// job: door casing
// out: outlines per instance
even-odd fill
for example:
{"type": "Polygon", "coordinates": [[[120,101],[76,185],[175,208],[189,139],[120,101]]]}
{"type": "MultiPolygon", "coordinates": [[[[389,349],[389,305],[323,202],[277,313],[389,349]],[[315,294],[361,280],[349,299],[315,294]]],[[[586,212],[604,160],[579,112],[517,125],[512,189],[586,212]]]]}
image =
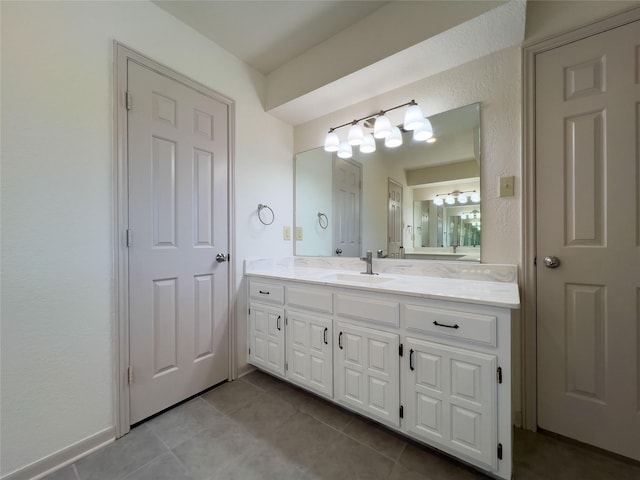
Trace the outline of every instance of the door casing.
{"type": "MultiPolygon", "coordinates": [[[[115,313],[113,351],[118,353],[114,356],[114,422],[117,439],[130,431],[128,370],[129,362],[129,320],[128,249],[126,245],[126,234],[129,223],[128,212],[128,181],[127,108],[126,103],[127,81],[127,61],[131,59],[144,66],[211,97],[227,105],[229,110],[228,143],[228,229],[229,260],[230,266],[228,296],[229,307],[235,305],[235,210],[234,170],[235,146],[235,101],[195,81],[172,69],[150,59],[114,40],[114,76],[113,80],[114,90],[114,153],[113,189],[115,202],[114,211],[114,302],[113,307],[115,313]]],[[[235,308],[228,308],[229,334],[229,380],[237,378],[235,308]]]]}
{"type": "Polygon", "coordinates": [[[537,429],[537,348],[536,340],[537,324],[537,297],[535,260],[537,252],[536,237],[537,233],[536,216],[536,169],[535,144],[536,140],[535,121],[535,61],[538,54],[624,25],[640,19],[640,8],[635,7],[627,11],[604,19],[587,26],[565,32],[544,41],[523,46],[523,162],[522,166],[523,182],[522,209],[523,213],[522,250],[522,318],[523,324],[521,341],[522,347],[521,357],[522,361],[521,382],[523,404],[522,409],[522,427],[533,431],[537,429]]]}

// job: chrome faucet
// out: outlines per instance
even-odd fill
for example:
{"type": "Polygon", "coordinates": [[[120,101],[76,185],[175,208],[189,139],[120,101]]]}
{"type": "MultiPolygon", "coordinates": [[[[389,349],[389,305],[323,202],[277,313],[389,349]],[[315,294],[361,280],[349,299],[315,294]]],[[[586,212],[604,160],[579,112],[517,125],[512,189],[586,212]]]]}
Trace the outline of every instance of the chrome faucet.
{"type": "Polygon", "coordinates": [[[362,274],[375,275],[373,272],[372,261],[372,251],[367,251],[365,257],[364,257],[360,259],[366,262],[366,272],[361,272],[362,274]]]}

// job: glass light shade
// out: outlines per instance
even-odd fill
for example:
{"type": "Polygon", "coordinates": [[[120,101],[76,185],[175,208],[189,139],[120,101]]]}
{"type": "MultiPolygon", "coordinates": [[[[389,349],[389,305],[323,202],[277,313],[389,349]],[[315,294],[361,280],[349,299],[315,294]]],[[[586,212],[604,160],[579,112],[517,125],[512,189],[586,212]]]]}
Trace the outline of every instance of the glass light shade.
{"type": "Polygon", "coordinates": [[[360,146],[359,149],[361,153],[370,153],[375,152],[376,148],[376,144],[373,135],[369,133],[364,136],[363,141],[360,146]]]}
{"type": "Polygon", "coordinates": [[[342,141],[339,146],[339,150],[338,150],[337,154],[339,158],[347,159],[352,157],[353,153],[351,145],[346,141],[342,141]]]}
{"type": "Polygon", "coordinates": [[[476,215],[476,218],[480,219],[481,217],[481,215],[479,211],[476,215]]]}
{"type": "Polygon", "coordinates": [[[422,123],[422,124],[413,131],[413,136],[414,140],[419,141],[427,141],[433,137],[433,128],[430,121],[424,117],[422,123]]]}
{"type": "Polygon", "coordinates": [[[449,195],[445,198],[445,203],[448,203],[446,204],[451,205],[455,204],[455,198],[453,196],[449,195]]]}
{"type": "Polygon", "coordinates": [[[434,200],[434,204],[438,206],[440,206],[444,203],[441,197],[436,197],[434,200]]]}
{"type": "Polygon", "coordinates": [[[330,132],[326,135],[324,146],[324,150],[328,152],[337,152],[339,148],[340,142],[338,135],[334,132],[330,132]]]}
{"type": "Polygon", "coordinates": [[[460,204],[466,204],[468,200],[467,196],[464,194],[460,194],[457,199],[460,204]]]}
{"type": "Polygon", "coordinates": [[[403,140],[402,139],[402,133],[398,127],[393,127],[390,134],[385,139],[385,146],[390,148],[394,148],[402,145],[403,140]]]}
{"type": "Polygon", "coordinates": [[[470,198],[473,203],[477,203],[480,202],[480,197],[478,193],[474,192],[471,196],[470,198]]]}
{"type": "Polygon", "coordinates": [[[378,139],[385,138],[390,135],[392,130],[390,120],[384,115],[380,115],[376,120],[374,126],[374,131],[373,136],[378,139]]]}
{"type": "Polygon", "coordinates": [[[464,220],[468,219],[467,218],[467,214],[466,213],[462,213],[461,215],[461,219],[464,220]]]}
{"type": "Polygon", "coordinates": [[[350,145],[355,146],[361,145],[363,141],[364,136],[364,132],[361,126],[357,124],[355,124],[350,127],[347,139],[350,145]]]}
{"type": "Polygon", "coordinates": [[[434,143],[438,140],[437,139],[436,137],[433,137],[429,138],[426,142],[430,144],[434,143]]]}
{"type": "Polygon", "coordinates": [[[403,126],[405,130],[414,130],[422,126],[424,123],[425,118],[421,109],[418,105],[410,105],[405,113],[404,119],[403,126]]]}

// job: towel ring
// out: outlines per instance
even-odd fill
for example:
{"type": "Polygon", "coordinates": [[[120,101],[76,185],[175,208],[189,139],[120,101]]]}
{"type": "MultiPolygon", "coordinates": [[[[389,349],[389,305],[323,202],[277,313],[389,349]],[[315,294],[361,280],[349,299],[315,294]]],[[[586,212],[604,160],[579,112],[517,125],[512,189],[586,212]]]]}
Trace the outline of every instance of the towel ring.
{"type": "Polygon", "coordinates": [[[326,214],[320,212],[319,211],[317,215],[318,217],[318,222],[320,226],[322,229],[326,229],[328,226],[328,218],[326,214]],[[324,222],[323,220],[324,217],[324,222]]]}
{"type": "Polygon", "coordinates": [[[274,222],[275,218],[275,215],[272,209],[268,205],[264,204],[258,204],[258,209],[257,211],[258,217],[261,223],[265,225],[270,225],[274,222]],[[263,209],[266,209],[270,211],[271,215],[271,221],[267,222],[263,219],[261,214],[263,209]]]}

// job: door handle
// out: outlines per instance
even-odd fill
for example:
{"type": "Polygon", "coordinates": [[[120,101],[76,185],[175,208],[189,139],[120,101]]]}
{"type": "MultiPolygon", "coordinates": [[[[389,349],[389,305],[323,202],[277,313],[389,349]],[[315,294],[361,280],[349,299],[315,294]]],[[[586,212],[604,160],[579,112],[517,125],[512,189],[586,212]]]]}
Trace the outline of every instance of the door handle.
{"type": "Polygon", "coordinates": [[[557,268],[560,264],[561,263],[559,258],[554,256],[545,256],[544,259],[544,265],[549,268],[557,268]]]}
{"type": "Polygon", "coordinates": [[[228,255],[223,253],[218,253],[215,258],[218,263],[222,263],[227,261],[228,259],[228,255]]]}
{"type": "Polygon", "coordinates": [[[340,349],[343,349],[342,342],[342,338],[343,332],[340,332],[339,335],[338,341],[338,345],[340,349]]]}
{"type": "Polygon", "coordinates": [[[324,344],[327,345],[328,345],[327,332],[328,334],[328,327],[325,327],[324,330],[323,334],[324,340],[324,344]]]}
{"type": "Polygon", "coordinates": [[[415,370],[414,366],[413,365],[413,358],[414,350],[412,349],[410,349],[409,356],[409,366],[411,371],[415,370]]]}
{"type": "Polygon", "coordinates": [[[281,330],[280,323],[281,318],[280,314],[277,318],[276,323],[277,330],[279,331],[281,330]]]}

